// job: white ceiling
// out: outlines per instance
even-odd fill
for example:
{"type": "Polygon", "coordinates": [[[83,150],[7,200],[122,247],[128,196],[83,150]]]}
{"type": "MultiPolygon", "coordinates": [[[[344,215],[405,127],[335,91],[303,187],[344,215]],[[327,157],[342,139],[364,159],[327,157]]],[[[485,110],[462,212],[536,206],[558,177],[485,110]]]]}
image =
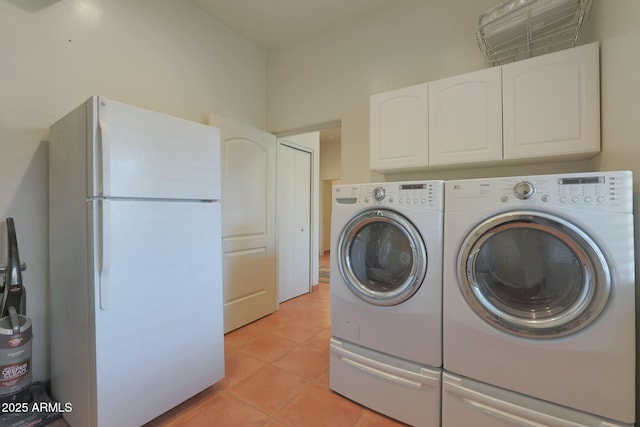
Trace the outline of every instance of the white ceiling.
{"type": "Polygon", "coordinates": [[[401,0],[192,0],[209,14],[258,45],[266,49],[281,47],[299,40],[327,32],[338,26],[346,24],[361,17],[392,5],[401,0]]]}

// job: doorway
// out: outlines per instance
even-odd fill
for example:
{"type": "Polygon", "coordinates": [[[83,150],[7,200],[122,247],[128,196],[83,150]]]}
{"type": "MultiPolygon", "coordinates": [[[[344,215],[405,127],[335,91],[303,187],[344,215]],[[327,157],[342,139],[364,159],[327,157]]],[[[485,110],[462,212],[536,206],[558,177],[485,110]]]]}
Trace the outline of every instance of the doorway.
{"type": "Polygon", "coordinates": [[[321,237],[320,241],[319,284],[329,284],[330,270],[331,230],[331,221],[333,197],[332,190],[333,186],[341,184],[341,125],[338,123],[334,125],[326,127],[320,130],[320,226],[321,237]]]}
{"type": "MultiPolygon", "coordinates": [[[[311,166],[312,170],[311,199],[311,235],[309,257],[308,261],[310,282],[305,282],[305,286],[299,285],[299,293],[304,288],[307,293],[316,285],[320,283],[320,274],[324,256],[324,260],[328,259],[330,244],[331,197],[332,185],[339,183],[341,163],[341,123],[337,121],[321,125],[315,126],[296,131],[288,132],[286,137],[282,133],[278,139],[279,148],[282,144],[295,149],[312,152],[311,166]]],[[[281,249],[280,242],[287,238],[280,235],[281,231],[286,224],[278,225],[279,256],[278,265],[279,294],[278,302],[285,301],[290,294],[286,291],[285,279],[279,272],[286,272],[289,264],[293,262],[294,257],[286,255],[281,249]]],[[[278,195],[282,196],[287,187],[278,185],[278,195]]],[[[278,174],[283,170],[280,160],[280,151],[278,151],[278,174]]],[[[279,215],[282,208],[278,203],[278,215],[279,221],[287,215],[279,215]]]]}

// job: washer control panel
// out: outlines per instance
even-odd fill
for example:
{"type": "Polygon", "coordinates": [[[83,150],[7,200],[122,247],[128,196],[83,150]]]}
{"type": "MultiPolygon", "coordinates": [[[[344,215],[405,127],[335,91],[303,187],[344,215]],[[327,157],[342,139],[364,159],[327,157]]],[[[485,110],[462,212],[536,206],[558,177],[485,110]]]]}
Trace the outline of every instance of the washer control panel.
{"type": "Polygon", "coordinates": [[[579,174],[547,175],[450,181],[445,184],[445,204],[453,209],[465,210],[464,202],[470,203],[477,208],[483,206],[528,207],[541,206],[554,206],[592,210],[621,211],[632,211],[632,176],[630,171],[619,172],[594,172],[579,174]]]}

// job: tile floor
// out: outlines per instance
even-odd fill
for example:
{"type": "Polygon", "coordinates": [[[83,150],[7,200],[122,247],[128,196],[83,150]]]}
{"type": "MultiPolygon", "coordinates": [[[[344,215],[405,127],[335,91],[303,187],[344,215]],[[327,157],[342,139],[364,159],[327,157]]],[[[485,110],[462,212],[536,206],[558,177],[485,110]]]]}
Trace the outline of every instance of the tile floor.
{"type": "Polygon", "coordinates": [[[329,298],[329,284],[318,284],[312,293],[295,298],[282,304],[277,312],[230,333],[225,336],[225,352],[226,374],[225,379],[149,423],[144,427],[198,427],[213,426],[236,427],[316,427],[379,427],[404,425],[357,404],[329,390],[329,358],[328,343],[331,335],[329,298]]]}

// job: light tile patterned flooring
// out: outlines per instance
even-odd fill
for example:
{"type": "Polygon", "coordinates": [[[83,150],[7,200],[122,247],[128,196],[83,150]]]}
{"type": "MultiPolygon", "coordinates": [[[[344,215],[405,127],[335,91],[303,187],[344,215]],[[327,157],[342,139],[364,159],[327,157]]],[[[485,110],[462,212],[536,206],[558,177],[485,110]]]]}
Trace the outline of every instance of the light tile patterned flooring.
{"type": "Polygon", "coordinates": [[[277,312],[230,333],[225,336],[225,353],[226,375],[225,379],[149,423],[144,427],[207,427],[211,426],[232,427],[380,427],[404,425],[366,408],[343,397],[329,389],[329,340],[331,336],[329,295],[329,284],[320,284],[310,293],[282,303],[277,312]]]}

